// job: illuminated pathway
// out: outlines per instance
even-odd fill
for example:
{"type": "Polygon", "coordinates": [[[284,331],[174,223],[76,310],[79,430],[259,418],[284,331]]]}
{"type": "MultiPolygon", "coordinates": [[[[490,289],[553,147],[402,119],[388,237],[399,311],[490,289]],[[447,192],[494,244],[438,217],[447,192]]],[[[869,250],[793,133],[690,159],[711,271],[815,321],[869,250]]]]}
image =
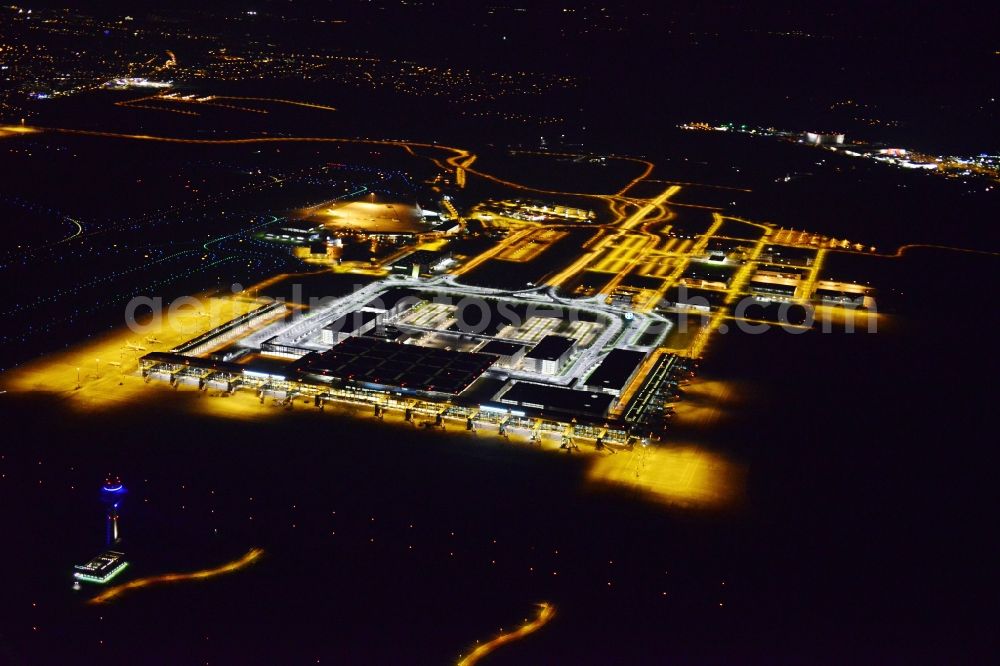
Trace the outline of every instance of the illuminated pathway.
{"type": "Polygon", "coordinates": [[[108,132],[93,130],[47,127],[0,126],[0,137],[20,133],[41,132],[45,131],[77,135],[161,142],[168,143],[205,145],[237,145],[263,143],[348,143],[368,145],[396,146],[412,153],[413,147],[434,149],[454,153],[447,161],[453,166],[458,166],[457,159],[464,159],[464,171],[490,181],[517,189],[555,195],[591,198],[607,201],[613,200],[612,195],[560,191],[537,188],[506,180],[490,174],[469,168],[475,157],[467,150],[445,145],[420,142],[335,137],[266,136],[228,139],[202,139],[108,132]]]}
{"type": "Polygon", "coordinates": [[[672,185],[677,185],[726,190],[744,192],[748,193],[753,191],[748,188],[703,183],[687,181],[666,180],[656,179],[650,179],[646,182],[660,183],[672,185]]]}
{"type": "MultiPolygon", "coordinates": [[[[435,149],[453,153],[446,161],[454,168],[495,183],[521,190],[545,194],[596,199],[604,201],[610,205],[625,192],[648,175],[653,167],[650,162],[633,158],[615,158],[644,164],[644,171],[614,195],[579,192],[570,192],[534,187],[511,181],[471,168],[476,156],[465,149],[439,144],[420,142],[334,137],[255,137],[228,139],[202,139],[108,132],[93,130],[47,127],[1,126],[0,137],[10,134],[46,131],[78,135],[184,144],[217,145],[231,145],[286,142],[347,143],[396,146],[413,153],[414,147],[435,149]]],[[[672,186],[640,211],[626,222],[623,228],[628,229],[640,223],[642,219],[679,190],[680,186],[672,186]],[[636,220],[629,226],[631,219],[636,220]]],[[[289,100],[280,100],[265,98],[256,98],[265,101],[293,103],[289,100]]],[[[302,106],[334,109],[305,103],[297,103],[302,106]]],[[[440,166],[440,161],[428,158],[440,166]]]]}
{"type": "Polygon", "coordinates": [[[171,102],[181,104],[197,104],[239,111],[267,114],[267,110],[217,103],[213,100],[240,100],[282,104],[290,105],[327,111],[336,111],[335,107],[319,104],[275,98],[214,95],[196,99],[191,99],[161,94],[116,102],[115,105],[127,108],[136,108],[171,112],[189,115],[200,115],[196,112],[173,109],[140,104],[141,102],[148,101],[171,102]]]}
{"type": "MultiPolygon", "coordinates": [[[[680,181],[650,179],[656,165],[645,159],[616,156],[607,158],[641,164],[642,170],[618,190],[604,193],[556,191],[515,182],[475,169],[476,155],[467,149],[434,143],[370,138],[273,136],[207,139],[130,134],[87,130],[9,125],[0,127],[0,137],[47,131],[67,134],[183,144],[220,145],[278,143],[327,143],[392,146],[435,163],[441,170],[454,172],[459,182],[469,175],[522,191],[570,197],[584,197],[606,203],[613,220],[593,226],[595,232],[575,259],[539,281],[546,286],[574,290],[578,274],[588,270],[603,282],[603,294],[614,290],[636,270],[643,276],[661,280],[659,285],[644,292],[636,311],[649,313],[682,277],[693,259],[702,257],[726,220],[758,228],[764,232],[731,283],[722,306],[712,316],[687,349],[676,351],[691,357],[701,356],[710,335],[726,320],[752,321],[733,314],[731,308],[752,276],[766,243],[790,247],[812,247],[818,250],[812,271],[800,287],[798,299],[809,300],[821,273],[825,253],[843,252],[847,249],[816,247],[816,234],[808,235],[809,243],[804,242],[806,231],[797,242],[782,230],[774,231],[774,226],[719,213],[717,207],[678,203],[672,199],[683,187],[703,184],[680,181]],[[678,240],[668,224],[674,219],[673,206],[687,206],[712,211],[712,224],[696,238],[678,240]],[[626,194],[642,182],[665,184],[665,189],[653,198],[630,197],[626,194]]],[[[530,250],[541,251],[545,247],[536,225],[524,224],[485,251],[470,258],[451,274],[458,276],[468,273],[491,259],[528,261],[534,257],[530,250]]],[[[333,111],[333,107],[281,99],[222,96],[211,96],[197,100],[162,98],[168,101],[208,104],[216,100],[244,100],[268,103],[282,103],[333,111]]],[[[900,258],[910,249],[929,248],[997,256],[995,252],[926,244],[903,245],[893,254],[864,253],[876,256],[900,258]]],[[[578,159],[588,156],[579,154],[517,151],[521,154],[578,159]]],[[[64,242],[88,234],[77,221],[66,218],[78,227],[64,242]]],[[[457,209],[448,201],[449,212],[462,222],[457,209]]],[[[204,267],[236,259],[234,254],[204,267]]],[[[207,242],[205,249],[226,237],[207,242]]]]}
{"type": "MultiPolygon", "coordinates": [[[[679,186],[671,186],[655,198],[642,206],[635,212],[623,220],[616,228],[616,232],[603,238],[600,242],[594,245],[590,252],[582,255],[566,268],[547,280],[546,284],[553,286],[559,286],[571,277],[581,271],[613,243],[622,238],[625,234],[644,222],[647,217],[656,210],[662,210],[663,204],[681,189],[679,186]]],[[[628,256],[630,257],[623,268],[618,268],[616,281],[620,281],[624,276],[637,262],[642,252],[633,250],[628,256]]],[[[637,181],[633,181],[626,188],[630,187],[637,181]]],[[[655,236],[649,235],[655,242],[655,236]]]]}
{"type": "Polygon", "coordinates": [[[464,264],[457,270],[452,273],[456,275],[460,275],[470,271],[485,261],[494,257],[509,249],[532,234],[537,230],[533,226],[506,237],[489,249],[464,264]]]}
{"type": "Polygon", "coordinates": [[[286,99],[259,97],[237,96],[213,95],[208,98],[209,100],[218,99],[240,100],[266,102],[285,104],[328,111],[337,111],[335,107],[319,104],[286,99]]]}
{"type": "Polygon", "coordinates": [[[550,621],[555,616],[555,608],[551,603],[543,602],[538,605],[539,610],[535,619],[522,625],[514,631],[507,633],[502,633],[490,641],[479,646],[468,655],[458,662],[458,666],[471,666],[498,648],[506,644],[523,638],[539,629],[550,621]]]}
{"type": "Polygon", "coordinates": [[[800,298],[805,301],[809,300],[815,290],[818,279],[819,281],[820,273],[827,250],[821,247],[816,253],[809,275],[804,284],[800,289],[800,298]]]}
{"type": "Polygon", "coordinates": [[[5,126],[0,126],[0,138],[5,138],[11,136],[15,136],[37,132],[38,130],[34,128],[22,125],[9,125],[5,126]]]}
{"type": "MultiPolygon", "coordinates": [[[[611,159],[632,162],[643,165],[643,171],[629,182],[616,193],[616,196],[624,196],[627,191],[637,184],[647,179],[655,167],[654,163],[644,159],[633,157],[612,155],[608,157],[611,159]]],[[[590,155],[576,153],[518,150],[510,153],[520,155],[529,155],[547,157],[557,157],[577,159],[585,159],[591,157],[590,155]]],[[[462,166],[468,167],[471,162],[462,166]]]]}
{"type": "Polygon", "coordinates": [[[83,233],[83,226],[79,221],[69,217],[64,218],[76,226],[76,231],[69,236],[57,242],[63,243],[73,239],[79,236],[83,233]]]}
{"type": "Polygon", "coordinates": [[[235,572],[252,564],[262,556],[264,551],[260,548],[252,548],[242,557],[215,568],[186,573],[169,573],[137,579],[111,588],[92,598],[88,603],[93,604],[102,604],[119,596],[128,590],[162,584],[204,579],[235,572]]]}
{"type": "Polygon", "coordinates": [[[718,309],[712,316],[707,325],[700,330],[687,351],[687,355],[694,359],[701,356],[711,334],[720,327],[723,320],[729,317],[729,308],[740,293],[743,287],[753,274],[763,249],[769,241],[771,230],[767,229],[764,234],[757,242],[752,252],[743,266],[734,276],[727,294],[724,307],[718,309]]]}
{"type": "Polygon", "coordinates": [[[337,137],[264,136],[227,139],[204,139],[107,132],[102,131],[64,128],[4,126],[0,128],[0,132],[7,133],[54,132],[58,133],[111,138],[152,141],[168,143],[207,145],[232,145],[262,143],[301,142],[334,143],[351,143],[375,145],[388,145],[402,147],[413,146],[438,149],[462,155],[469,155],[465,150],[439,144],[432,144],[417,142],[409,142],[380,139],[368,139],[337,137]]]}
{"type": "Polygon", "coordinates": [[[874,256],[893,258],[901,258],[910,249],[935,249],[949,251],[992,256],[1000,256],[1000,252],[957,247],[933,244],[909,244],[900,246],[894,254],[875,254],[874,256]]]}
{"type": "Polygon", "coordinates": [[[184,115],[195,116],[201,115],[198,112],[154,106],[146,104],[142,104],[139,102],[150,100],[154,101],[162,98],[154,96],[145,97],[115,102],[115,106],[131,109],[139,109],[160,111],[184,115]]]}
{"type": "Polygon", "coordinates": [[[713,213],[713,222],[707,230],[698,239],[692,246],[679,248],[676,254],[679,260],[656,291],[654,297],[650,298],[640,310],[644,311],[651,311],[671,286],[675,285],[689,265],[691,258],[703,254],[708,243],[721,226],[725,218],[717,213],[713,213]]]}
{"type": "Polygon", "coordinates": [[[673,185],[648,203],[627,219],[622,223],[621,228],[627,230],[632,229],[640,224],[647,216],[664,203],[681,189],[680,186],[673,185]]]}

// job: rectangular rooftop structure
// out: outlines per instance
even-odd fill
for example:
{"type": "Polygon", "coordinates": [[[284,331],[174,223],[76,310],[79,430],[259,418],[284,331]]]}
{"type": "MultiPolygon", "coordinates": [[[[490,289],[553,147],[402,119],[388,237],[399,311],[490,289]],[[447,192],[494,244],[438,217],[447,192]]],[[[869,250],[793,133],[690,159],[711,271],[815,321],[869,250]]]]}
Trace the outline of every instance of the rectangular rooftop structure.
{"type": "Polygon", "coordinates": [[[765,248],[759,257],[761,262],[783,265],[811,267],[815,259],[816,253],[816,249],[805,248],[774,245],[770,245],[765,248]]]}
{"type": "Polygon", "coordinates": [[[321,339],[324,344],[336,344],[347,338],[357,335],[361,335],[372,330],[381,322],[382,314],[377,312],[361,310],[345,314],[324,327],[321,332],[321,339]]]}
{"type": "Polygon", "coordinates": [[[108,582],[126,568],[128,564],[123,553],[109,550],[96,556],[85,564],[74,566],[74,578],[83,581],[103,584],[108,582]]]}
{"type": "Polygon", "coordinates": [[[725,291],[681,286],[671,286],[666,292],[662,300],[665,305],[675,305],[681,307],[703,311],[708,311],[713,307],[723,306],[727,293],[725,291]]]}
{"type": "Polygon", "coordinates": [[[388,318],[394,317],[406,311],[422,301],[415,291],[409,289],[397,288],[385,292],[371,300],[362,307],[361,311],[379,313],[388,318]]]}
{"type": "Polygon", "coordinates": [[[568,337],[556,335],[546,335],[525,355],[524,359],[526,368],[545,374],[556,375],[569,358],[576,345],[576,340],[568,337]]]}
{"type": "Polygon", "coordinates": [[[817,300],[822,302],[844,304],[848,305],[863,306],[865,301],[866,291],[862,288],[855,285],[846,285],[828,286],[822,283],[815,291],[813,297],[817,300]]]}
{"type": "Polygon", "coordinates": [[[802,280],[768,275],[755,275],[751,280],[749,284],[751,292],[779,296],[787,298],[793,298],[802,280]]]}
{"type": "Polygon", "coordinates": [[[729,287],[737,270],[737,266],[729,266],[721,264],[704,262],[691,262],[681,277],[706,283],[720,283],[729,287]]]}
{"type": "Polygon", "coordinates": [[[526,349],[524,345],[496,340],[492,340],[476,351],[483,353],[493,354],[499,357],[498,364],[507,367],[513,367],[523,359],[526,349]]]}
{"type": "Polygon", "coordinates": [[[246,368],[242,365],[230,362],[209,358],[193,357],[171,352],[158,352],[154,351],[146,354],[140,358],[139,364],[144,376],[146,372],[158,366],[187,366],[192,368],[208,370],[236,375],[241,375],[246,368]]]}
{"type": "Polygon", "coordinates": [[[391,271],[396,274],[418,277],[438,270],[442,270],[448,260],[451,259],[452,253],[448,251],[416,250],[399,259],[390,266],[391,271]]]}
{"type": "Polygon", "coordinates": [[[599,419],[607,416],[615,401],[615,396],[602,392],[583,391],[548,385],[518,381],[496,398],[499,402],[547,412],[561,413],[599,419]]]}
{"type": "Polygon", "coordinates": [[[633,350],[613,349],[585,381],[582,387],[592,391],[601,391],[619,397],[624,390],[634,378],[646,357],[646,352],[633,350]]]}
{"type": "Polygon", "coordinates": [[[494,355],[472,352],[465,352],[403,344],[367,337],[350,337],[326,352],[310,354],[289,366],[289,370],[306,376],[310,381],[335,382],[376,390],[394,389],[402,392],[443,396],[453,396],[462,392],[498,359],[494,355]]]}

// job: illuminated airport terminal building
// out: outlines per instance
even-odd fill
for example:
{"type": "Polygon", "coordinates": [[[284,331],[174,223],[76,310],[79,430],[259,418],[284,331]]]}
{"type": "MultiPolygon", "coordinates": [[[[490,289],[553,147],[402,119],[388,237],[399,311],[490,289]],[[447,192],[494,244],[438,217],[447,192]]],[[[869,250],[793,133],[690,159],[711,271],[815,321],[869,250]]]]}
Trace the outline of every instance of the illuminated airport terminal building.
{"type": "MultiPolygon", "coordinates": [[[[624,393],[644,381],[638,369],[670,329],[670,322],[655,313],[637,314],[626,306],[588,300],[554,299],[541,288],[513,294],[499,290],[458,285],[447,277],[425,278],[394,276],[374,283],[312,310],[307,317],[299,316],[290,308],[269,325],[246,328],[246,334],[234,335],[231,323],[226,323],[171,351],[146,353],[139,364],[146,379],[227,392],[248,388],[260,397],[286,401],[303,396],[319,407],[330,401],[370,405],[376,412],[387,407],[469,421],[515,419],[548,421],[553,429],[568,422],[604,427],[621,440],[650,427],[645,418],[627,421],[616,411],[624,393]],[[222,342],[212,354],[204,354],[215,335],[222,342]]],[[[280,305],[270,303],[241,316],[246,321],[281,315],[280,305]]]]}

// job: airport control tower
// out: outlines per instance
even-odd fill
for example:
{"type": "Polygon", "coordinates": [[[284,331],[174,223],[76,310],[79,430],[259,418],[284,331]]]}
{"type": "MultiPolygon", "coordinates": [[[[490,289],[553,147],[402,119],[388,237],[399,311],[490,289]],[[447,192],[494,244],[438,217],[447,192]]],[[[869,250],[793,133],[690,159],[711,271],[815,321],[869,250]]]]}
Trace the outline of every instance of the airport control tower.
{"type": "Polygon", "coordinates": [[[127,490],[118,477],[109,475],[100,489],[100,498],[106,509],[106,545],[114,547],[96,556],[84,564],[78,564],[73,567],[74,589],[80,589],[80,582],[104,584],[114,578],[129,565],[124,554],[118,550],[117,545],[120,541],[119,514],[127,490]]]}
{"type": "Polygon", "coordinates": [[[128,492],[119,477],[109,476],[103,485],[100,492],[102,502],[106,509],[106,541],[108,545],[114,545],[120,541],[119,519],[119,513],[124,496],[128,492]]]}

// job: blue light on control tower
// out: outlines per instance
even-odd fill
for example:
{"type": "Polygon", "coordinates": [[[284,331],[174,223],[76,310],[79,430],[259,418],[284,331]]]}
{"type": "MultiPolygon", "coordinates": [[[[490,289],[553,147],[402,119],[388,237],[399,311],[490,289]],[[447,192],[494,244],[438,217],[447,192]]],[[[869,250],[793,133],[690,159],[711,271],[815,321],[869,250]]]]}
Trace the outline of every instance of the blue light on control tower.
{"type": "Polygon", "coordinates": [[[119,519],[119,512],[127,490],[118,477],[109,476],[102,487],[100,492],[101,500],[106,510],[106,539],[108,546],[120,542],[119,519]]]}

